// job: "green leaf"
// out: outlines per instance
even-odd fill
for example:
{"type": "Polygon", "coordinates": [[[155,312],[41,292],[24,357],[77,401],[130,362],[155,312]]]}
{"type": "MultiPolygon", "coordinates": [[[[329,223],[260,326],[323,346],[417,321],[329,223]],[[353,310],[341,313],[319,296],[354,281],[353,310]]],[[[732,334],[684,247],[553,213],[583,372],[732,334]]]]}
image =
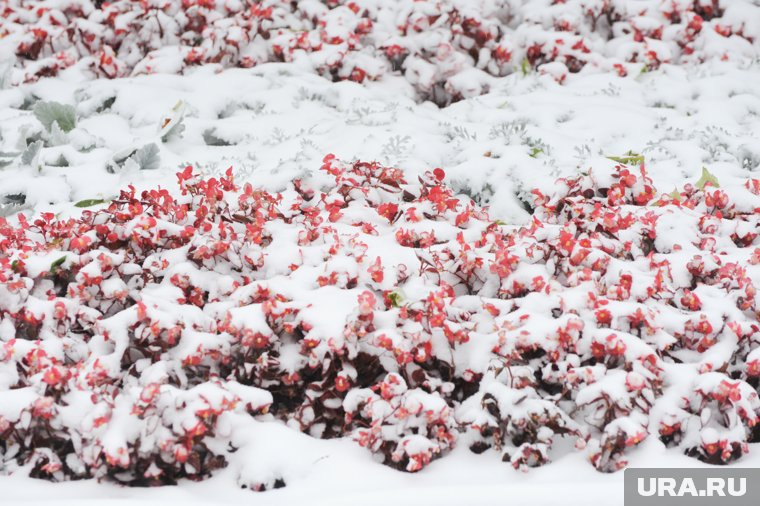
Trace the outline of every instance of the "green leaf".
{"type": "Polygon", "coordinates": [[[391,303],[392,306],[397,308],[402,306],[403,300],[403,296],[398,292],[394,291],[388,295],[388,298],[391,303]]]}
{"type": "Polygon", "coordinates": [[[48,132],[52,131],[53,123],[57,123],[59,128],[64,132],[67,133],[74,129],[76,125],[76,113],[73,106],[61,104],[57,102],[47,102],[41,101],[36,103],[33,109],[33,113],[42,124],[48,132]]]}
{"type": "Polygon", "coordinates": [[[534,147],[529,154],[529,156],[533,158],[537,158],[538,155],[544,153],[543,149],[538,147],[534,147]]]}
{"type": "Polygon", "coordinates": [[[51,263],[50,272],[51,274],[55,274],[60,266],[65,262],[67,257],[63,256],[51,263]]]}
{"type": "Polygon", "coordinates": [[[498,219],[493,222],[497,225],[500,226],[508,225],[507,224],[507,223],[501,220],[498,219]]]}
{"type": "Polygon", "coordinates": [[[607,156],[607,158],[618,163],[626,165],[642,165],[645,161],[645,156],[630,151],[622,156],[607,156]]]}
{"type": "Polygon", "coordinates": [[[103,199],[86,199],[81,201],[80,201],[75,204],[75,207],[81,208],[85,208],[101,204],[107,202],[103,199]]]}
{"type": "Polygon", "coordinates": [[[530,71],[530,63],[528,59],[524,58],[521,63],[521,69],[523,76],[527,76],[530,71]]]}
{"type": "Polygon", "coordinates": [[[700,190],[704,190],[708,184],[718,189],[720,186],[718,179],[712,174],[703,166],[700,179],[696,182],[696,187],[700,189],[700,190]]]}
{"type": "MultiPolygon", "coordinates": [[[[673,201],[677,202],[681,202],[681,194],[678,189],[674,187],[674,190],[670,193],[666,194],[666,196],[670,198],[673,201]]],[[[661,206],[665,205],[665,201],[664,203],[661,198],[660,200],[656,201],[651,204],[654,206],[661,206]]]]}

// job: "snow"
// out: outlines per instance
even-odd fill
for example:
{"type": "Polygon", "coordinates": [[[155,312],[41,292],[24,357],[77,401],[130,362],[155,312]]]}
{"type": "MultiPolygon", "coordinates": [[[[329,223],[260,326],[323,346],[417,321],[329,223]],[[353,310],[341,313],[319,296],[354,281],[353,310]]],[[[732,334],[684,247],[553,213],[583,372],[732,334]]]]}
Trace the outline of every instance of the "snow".
{"type": "MultiPolygon", "coordinates": [[[[546,76],[510,76],[500,79],[490,93],[440,109],[415,102],[396,79],[363,87],[352,82],[332,83],[304,71],[271,64],[248,70],[201,68],[186,77],[154,75],[110,81],[42,81],[22,88],[27,95],[77,105],[78,125],[69,135],[80,134],[94,140],[94,150],[68,157],[57,148],[42,148],[41,167],[7,167],[3,172],[3,192],[27,194],[27,203],[41,210],[62,211],[65,207],[49,205],[95,198],[111,198],[127,184],[168,187],[173,181],[172,168],[191,162],[212,175],[232,166],[254,184],[275,191],[319,165],[325,153],[332,152],[342,159],[376,160],[397,165],[413,173],[433,167],[443,167],[457,190],[468,192],[490,206],[492,215],[508,223],[524,223],[528,216],[516,197],[533,188],[549,189],[557,178],[592,166],[597,170],[614,163],[603,157],[632,151],[644,154],[656,187],[666,192],[686,181],[697,181],[702,165],[720,173],[722,184],[737,181],[760,162],[753,146],[760,119],[751,112],[760,106],[756,68],[740,69],[723,64],[689,69],[665,66],[661,71],[623,79],[607,75],[577,76],[562,87],[546,76]],[[127,167],[110,175],[105,167],[126,148],[133,149],[157,142],[163,171],[140,171],[127,167]],[[159,124],[180,100],[185,106],[186,134],[165,144],[160,141],[159,124]],[[83,97],[118,97],[107,114],[94,114],[83,97]],[[207,130],[235,145],[207,146],[202,135],[207,130]],[[218,116],[235,103],[239,108],[229,117],[218,116]],[[62,153],[69,166],[52,166],[62,153]]],[[[15,152],[20,141],[40,127],[30,111],[7,108],[2,123],[2,152],[15,152]]],[[[19,88],[0,91],[0,101],[18,93],[19,88]]]]}
{"type": "MultiPolygon", "coordinates": [[[[55,76],[21,83],[34,64],[9,71],[13,85],[0,92],[0,216],[50,212],[63,218],[82,214],[76,203],[90,199],[112,200],[124,187],[176,189],[176,172],[190,163],[205,175],[219,177],[232,166],[237,181],[293,197],[292,182],[300,178],[314,188],[329,188],[332,178],[318,170],[328,152],[345,161],[370,160],[401,168],[410,183],[439,166],[455,191],[489,208],[489,216],[511,230],[531,222],[532,188],[554,197],[564,188],[556,179],[588,174],[602,187],[610,187],[617,158],[640,153],[658,196],[700,181],[706,166],[739,211],[753,214],[758,202],[744,185],[760,168],[760,58],[747,37],[760,38],[760,12],[741,1],[725,8],[722,24],[743,28],[743,36],[722,37],[715,20],[694,45],[706,61],[693,61],[675,44],[676,33],[648,43],[673,62],[622,77],[611,69],[640,47],[629,37],[591,38],[588,70],[570,75],[564,62],[549,62],[527,72],[487,72],[432,36],[404,36],[404,43],[424,51],[435,47],[436,64],[411,55],[401,76],[387,72],[387,63],[372,52],[349,52],[346,68],[360,67],[378,79],[334,82],[314,73],[331,53],[295,54],[291,63],[263,63],[249,69],[212,64],[185,68],[176,44],[142,55],[120,53],[133,76],[92,80],[86,58],[55,76]],[[29,104],[39,99],[73,106],[77,125],[68,133],[41,125],[29,104]],[[440,72],[463,99],[441,108],[423,99],[440,72]],[[138,75],[151,64],[166,72],[138,75]]],[[[142,287],[112,276],[100,285],[107,299],[138,298],[162,326],[186,325],[180,340],[166,355],[172,365],[141,363],[138,377],[124,379],[129,398],[120,397],[100,438],[109,459],[123,459],[129,443],[150,432],[131,407],[155,386],[176,432],[192,430],[195,410],[239,400],[242,406],[221,415],[211,443],[227,454],[228,465],[203,481],[146,489],[122,487],[105,479],[54,483],[28,478],[31,464],[0,477],[4,505],[151,506],[173,501],[188,504],[464,504],[622,504],[622,473],[599,473],[569,441],[555,442],[550,464],[523,472],[514,469],[493,449],[477,456],[467,448],[474,435],[463,432],[458,445],[414,475],[389,468],[349,437],[321,441],[270,414],[247,415],[272,403],[272,393],[233,381],[174,386],[164,383],[197,354],[229,351],[231,336],[214,323],[228,314],[230,327],[268,339],[274,332],[267,322],[263,303],[252,304],[257,289],[273,289],[289,298],[280,307],[294,310],[311,329],[302,337],[317,342],[308,361],[321,361],[330,347],[345,345],[344,327],[366,313],[358,301],[369,281],[348,289],[348,279],[367,276],[355,259],[359,252],[381,260],[386,276],[373,287],[392,291],[401,265],[419,265],[413,249],[389,246],[390,228],[366,207],[354,202],[341,210],[352,221],[375,221],[382,234],[366,237],[366,250],[354,244],[325,261],[326,242],[296,249],[301,223],[268,223],[271,245],[244,252],[259,264],[253,283],[239,289],[235,270],[226,264],[211,272],[188,260],[185,247],[151,255],[145,263],[157,277],[185,279],[188,286],[208,286],[209,305],[173,312],[184,291],[167,283],[142,287]],[[323,287],[315,279],[335,271],[339,279],[323,287]],[[256,494],[247,488],[276,486],[279,479],[287,485],[256,494]]],[[[519,417],[552,411],[533,387],[506,387],[532,379],[533,371],[515,366],[494,374],[494,364],[482,360],[494,347],[541,344],[562,350],[555,328],[583,334],[579,354],[598,346],[624,349],[637,360],[669,347],[683,327],[707,323],[717,331],[729,317],[745,330],[753,321],[726,295],[731,278],[685,291],[692,278],[687,269],[674,269],[666,283],[681,306],[655,309],[643,302],[656,273],[640,251],[630,260],[610,259],[605,280],[612,320],[640,309],[658,330],[652,333],[618,332],[613,340],[605,328],[583,328],[583,318],[594,318],[586,299],[590,284],[579,282],[550,296],[537,290],[522,297],[518,308],[508,300],[492,302],[504,315],[492,318],[480,311],[481,297],[460,295],[447,311],[473,314],[473,332],[452,360],[456,374],[485,375],[479,391],[457,407],[456,419],[467,424],[499,422],[480,407],[486,395],[494,397],[501,411],[519,417]],[[627,301],[614,298],[626,275],[632,278],[627,301]],[[704,315],[684,310],[692,293],[700,302],[704,315]]],[[[662,361],[663,390],[646,417],[637,411],[606,426],[604,435],[632,435],[649,425],[652,435],[626,453],[629,467],[707,467],[656,438],[657,421],[684,422],[684,445],[745,440],[742,423],[723,428],[717,414],[699,404],[671,410],[694,391],[721,393],[729,377],[711,368],[730,361],[741,339],[727,330],[708,350],[678,349],[670,354],[685,363],[662,361]]],[[[752,248],[738,248],[736,239],[755,233],[756,222],[704,215],[701,210],[650,207],[657,216],[655,248],[674,265],[684,265],[700,253],[707,272],[719,267],[705,244],[693,240],[708,236],[756,281],[760,276],[752,248]]],[[[19,339],[7,352],[18,359],[38,348],[60,360],[70,352],[91,372],[119,370],[120,357],[130,342],[126,329],[140,321],[139,308],[132,307],[98,320],[98,333],[87,344],[51,339],[54,330],[44,327],[38,342],[19,339]]],[[[574,363],[572,372],[547,369],[541,373],[585,385],[574,400],[589,421],[598,416],[596,402],[602,395],[625,404],[654,377],[637,362],[629,371],[574,363]]],[[[368,389],[351,389],[341,406],[372,421],[392,418],[397,408],[449,417],[443,397],[395,383],[385,396],[368,389]]],[[[0,347],[0,424],[29,415],[42,393],[36,387],[14,388],[19,375],[0,347]]],[[[561,18],[573,25],[579,21],[573,9],[536,2],[523,10],[513,29],[519,52],[546,35],[530,29],[561,18]]],[[[407,455],[448,450],[446,444],[415,434],[428,429],[418,418],[383,425],[385,438],[402,441],[407,455]]],[[[411,346],[396,325],[399,309],[378,312],[373,347],[401,351],[411,346]]],[[[70,395],[63,421],[95,431],[104,413],[81,391],[70,395]]],[[[445,221],[409,221],[404,228],[454,243],[460,231],[468,242],[480,239],[482,225],[461,229],[445,221]]],[[[523,268],[508,275],[502,285],[528,284],[551,269],[526,241],[513,246],[523,257],[523,268]]],[[[329,10],[319,2],[300,2],[302,11],[328,18],[328,36],[347,37],[355,20],[349,8],[329,10]]],[[[62,257],[61,270],[82,259],[54,250],[26,258],[28,276],[40,276],[62,257]]],[[[298,372],[307,360],[295,343],[283,342],[278,358],[281,371],[298,372]]],[[[729,403],[733,419],[758,410],[757,390],[741,382],[742,400],[729,403]]],[[[434,295],[433,287],[418,277],[397,293],[403,300],[420,301],[434,295]]],[[[168,220],[151,227],[137,220],[123,224],[125,235],[181,230],[168,220]]],[[[39,285],[25,303],[29,313],[41,319],[53,311],[39,285]]],[[[109,276],[108,267],[85,254],[78,276],[109,276]]],[[[392,13],[380,8],[375,36],[396,37],[392,13]]],[[[760,467],[760,443],[749,443],[749,453],[730,465],[760,467]]],[[[109,263],[126,277],[142,270],[114,252],[109,263]]],[[[17,331],[0,312],[0,345],[10,343],[17,331]]],[[[643,32],[657,28],[652,17],[633,17],[627,22],[643,32]]],[[[12,293],[0,286],[0,308],[17,311],[12,293]]],[[[433,355],[441,355],[450,347],[441,333],[432,336],[433,355]]],[[[534,235],[556,240],[561,228],[556,221],[534,235]]],[[[494,2],[460,3],[462,7],[487,12],[494,2]]],[[[642,229],[621,230],[619,237],[636,243],[642,229]]],[[[353,383],[357,370],[345,366],[340,377],[353,383]]],[[[760,358],[760,346],[746,354],[747,366],[760,358]]],[[[354,229],[337,222],[336,233],[346,238],[354,229]]],[[[20,38],[14,27],[0,54],[20,38]]],[[[537,440],[550,441],[554,433],[543,426],[537,440]]],[[[255,58],[265,50],[252,43],[245,51],[255,58]]],[[[409,323],[402,331],[411,334],[424,330],[409,323]]],[[[570,431],[584,431],[568,418],[570,431]]],[[[244,38],[233,27],[229,39],[244,38]]]]}
{"type": "MultiPolygon", "coordinates": [[[[257,504],[276,506],[285,504],[348,505],[359,503],[381,506],[392,504],[417,504],[422,496],[434,504],[455,506],[464,500],[476,506],[490,506],[495,500],[551,506],[566,504],[623,504],[623,473],[599,474],[580,459],[570,455],[544,467],[521,473],[481,455],[474,455],[465,447],[455,450],[450,457],[434,462],[422,474],[406,475],[371,461],[369,455],[348,441],[320,441],[273,424],[261,424],[260,431],[251,431],[251,441],[262,450],[245,462],[263,471],[289,469],[292,474],[291,483],[298,484],[252,496],[250,490],[241,490],[235,483],[235,471],[226,468],[210,479],[198,483],[184,482],[178,486],[146,489],[128,488],[90,482],[72,482],[56,484],[14,476],[0,478],[4,493],[4,504],[44,506],[53,502],[67,506],[103,504],[109,506],[158,506],[172,501],[190,504],[230,505],[249,504],[254,498],[257,504]]],[[[652,440],[644,443],[630,463],[636,467],[707,467],[694,459],[674,454],[652,440]]],[[[740,467],[757,467],[760,462],[755,458],[734,464],[740,467]]]]}

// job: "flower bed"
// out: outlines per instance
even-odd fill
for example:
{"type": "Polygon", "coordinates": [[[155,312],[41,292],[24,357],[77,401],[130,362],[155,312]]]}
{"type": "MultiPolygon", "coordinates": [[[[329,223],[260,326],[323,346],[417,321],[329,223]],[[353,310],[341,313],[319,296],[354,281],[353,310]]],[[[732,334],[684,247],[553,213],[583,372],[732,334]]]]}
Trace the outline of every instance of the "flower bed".
{"type": "Polygon", "coordinates": [[[92,77],[116,77],[155,72],[181,73],[198,64],[250,67],[267,62],[295,62],[331,79],[363,82],[394,74],[402,74],[421,99],[442,105],[489,91],[494,77],[536,69],[563,81],[570,72],[614,72],[624,76],[658,68],[663,62],[676,64],[714,60],[749,61],[755,57],[760,29],[760,7],[746,0],[569,0],[445,0],[441,1],[361,0],[298,1],[184,0],[113,1],[67,0],[52,1],[2,0],[1,7],[0,41],[10,55],[15,54],[13,82],[26,82],[54,75],[69,67],[77,67],[92,77]]]}
{"type": "Polygon", "coordinates": [[[727,463],[739,458],[758,437],[758,329],[755,285],[760,259],[757,236],[760,181],[750,179],[744,186],[720,188],[708,172],[698,185],[659,196],[638,160],[618,164],[611,173],[588,172],[558,182],[551,196],[536,191],[532,222],[514,229],[490,219],[486,211],[448,188],[439,168],[410,183],[400,170],[365,162],[345,163],[328,154],[321,169],[335,180],[325,188],[297,179],[285,192],[272,193],[235,183],[231,168],[224,177],[203,179],[189,167],[178,173],[178,190],[122,191],[119,198],[66,220],[47,214],[0,221],[0,459],[9,471],[28,464],[32,476],[55,480],[105,476],[129,484],[168,484],[185,477],[199,479],[224,466],[233,446],[227,418],[244,415],[286,421],[316,438],[350,437],[393,468],[415,472],[461,443],[521,469],[548,463],[565,437],[601,472],[625,467],[625,453],[650,436],[709,463],[727,463]]]}

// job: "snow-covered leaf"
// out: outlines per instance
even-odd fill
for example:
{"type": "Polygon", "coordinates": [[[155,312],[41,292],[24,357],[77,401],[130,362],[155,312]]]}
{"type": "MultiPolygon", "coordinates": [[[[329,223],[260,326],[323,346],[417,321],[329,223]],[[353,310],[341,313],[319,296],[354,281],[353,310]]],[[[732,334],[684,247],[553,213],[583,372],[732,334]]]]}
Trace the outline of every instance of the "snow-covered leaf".
{"type": "Polygon", "coordinates": [[[21,156],[21,161],[22,165],[36,167],[43,144],[42,140],[38,140],[28,145],[26,149],[21,156]]]}
{"type": "Polygon", "coordinates": [[[637,166],[643,164],[645,160],[644,156],[630,151],[622,156],[608,156],[607,158],[618,163],[626,165],[632,165],[637,166]]]}
{"type": "Polygon", "coordinates": [[[68,135],[62,130],[57,121],[54,121],[51,126],[49,136],[49,146],[59,146],[67,144],[69,142],[68,135]]]}
{"type": "Polygon", "coordinates": [[[720,186],[719,182],[716,176],[709,172],[707,168],[703,167],[700,178],[696,183],[695,186],[703,191],[707,185],[709,185],[715,188],[719,188],[720,186]]]}
{"type": "Polygon", "coordinates": [[[132,154],[128,159],[134,162],[139,170],[155,170],[160,168],[160,149],[157,144],[151,143],[142,147],[132,154]]]}
{"type": "Polygon", "coordinates": [[[230,146],[232,143],[218,136],[216,131],[212,129],[208,129],[203,132],[203,138],[206,145],[213,146],[230,146]]]}
{"type": "Polygon", "coordinates": [[[186,106],[184,102],[179,100],[167,115],[163,118],[159,127],[159,135],[163,143],[172,139],[180,137],[184,131],[185,128],[183,122],[186,106]]]}
{"type": "Polygon", "coordinates": [[[11,77],[12,65],[9,63],[0,66],[0,90],[7,89],[11,87],[11,77]]]}
{"type": "Polygon", "coordinates": [[[76,113],[73,106],[61,104],[57,102],[50,101],[50,102],[39,101],[34,106],[33,111],[36,117],[49,132],[51,132],[53,123],[57,123],[60,128],[63,132],[69,132],[75,128],[76,124],[76,113]]]}

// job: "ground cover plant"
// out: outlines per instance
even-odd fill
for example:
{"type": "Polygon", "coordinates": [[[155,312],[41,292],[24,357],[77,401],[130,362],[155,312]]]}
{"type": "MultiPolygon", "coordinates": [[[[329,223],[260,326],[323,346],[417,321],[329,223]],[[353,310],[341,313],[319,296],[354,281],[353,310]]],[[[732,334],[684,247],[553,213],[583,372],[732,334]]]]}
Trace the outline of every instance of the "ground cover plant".
{"type": "Polygon", "coordinates": [[[75,66],[95,77],[111,78],[155,72],[182,72],[189,67],[208,63],[248,68],[268,62],[286,62],[304,66],[332,80],[372,81],[400,72],[415,89],[420,98],[442,105],[489,91],[495,77],[537,68],[563,82],[571,72],[614,72],[622,76],[657,69],[662,63],[698,63],[710,60],[752,60],[760,30],[760,8],[752,1],[686,0],[530,0],[435,0],[408,2],[403,0],[257,1],[246,0],[120,1],[67,0],[58,2],[19,0],[3,0],[0,5],[5,19],[0,32],[5,37],[14,61],[13,81],[29,82],[75,66]]]}
{"type": "Polygon", "coordinates": [[[277,194],[236,183],[231,169],[221,178],[200,178],[190,165],[178,173],[179,197],[159,188],[137,194],[133,188],[73,218],[60,220],[49,214],[0,222],[2,257],[1,321],[3,352],[2,458],[7,468],[31,464],[30,475],[56,480],[107,476],[128,484],[173,483],[180,477],[202,478],[225,464],[225,455],[235,449],[219,432],[225,417],[265,415],[290,422],[316,438],[350,437],[389,466],[414,473],[461,443],[523,469],[548,463],[558,440],[568,439],[601,472],[624,467],[626,451],[651,436],[709,463],[728,463],[740,458],[756,438],[759,414],[755,270],[760,259],[755,232],[760,183],[752,178],[745,186],[723,190],[710,181],[666,195],[656,193],[643,165],[616,165],[613,171],[559,180],[555,194],[534,193],[535,216],[528,226],[513,228],[491,220],[485,210],[451,191],[440,168],[408,183],[400,170],[366,162],[345,163],[329,155],[320,169],[334,178],[329,186],[316,189],[301,179],[277,194]],[[665,388],[679,392],[652,421],[650,412],[665,388]],[[695,228],[697,236],[680,238],[669,232],[675,220],[695,228]]]}
{"type": "Polygon", "coordinates": [[[753,0],[0,0],[0,487],[8,504],[55,500],[60,506],[92,499],[105,506],[149,506],[160,501],[212,504],[258,501],[263,504],[438,504],[555,504],[559,494],[590,504],[623,504],[623,467],[757,467],[760,463],[760,334],[757,288],[760,277],[760,4],[753,0]]]}

